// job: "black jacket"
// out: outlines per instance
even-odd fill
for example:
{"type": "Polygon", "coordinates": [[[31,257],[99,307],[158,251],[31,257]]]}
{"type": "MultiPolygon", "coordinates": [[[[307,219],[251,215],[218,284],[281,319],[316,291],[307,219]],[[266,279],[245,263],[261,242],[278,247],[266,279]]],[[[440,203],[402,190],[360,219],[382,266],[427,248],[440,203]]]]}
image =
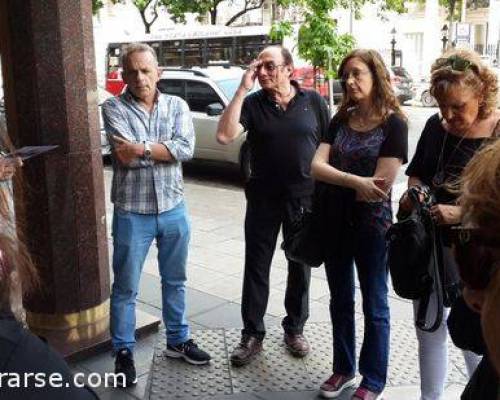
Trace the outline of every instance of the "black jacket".
{"type": "Polygon", "coordinates": [[[11,314],[0,312],[0,371],[1,375],[0,388],[0,400],[43,400],[47,399],[54,400],[94,400],[98,399],[97,395],[91,390],[87,388],[78,388],[73,385],[72,373],[64,360],[44,342],[23,327],[11,314]],[[48,384],[40,385],[49,381],[49,374],[59,374],[61,381],[60,387],[52,387],[48,384]],[[27,373],[33,373],[39,375],[27,375],[27,373]]]}

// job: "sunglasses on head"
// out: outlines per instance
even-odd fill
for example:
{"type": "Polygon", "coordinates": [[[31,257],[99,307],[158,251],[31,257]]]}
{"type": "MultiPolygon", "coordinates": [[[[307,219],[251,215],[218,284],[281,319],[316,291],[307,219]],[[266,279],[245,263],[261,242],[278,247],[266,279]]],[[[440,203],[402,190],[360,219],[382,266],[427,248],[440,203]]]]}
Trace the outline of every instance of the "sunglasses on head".
{"type": "Polygon", "coordinates": [[[480,229],[465,228],[460,226],[451,228],[450,233],[451,240],[453,244],[453,250],[460,276],[465,285],[470,288],[476,290],[482,290],[486,289],[493,275],[500,265],[499,258],[495,259],[493,249],[498,247],[500,243],[491,242],[486,240],[480,229]]]}
{"type": "Polygon", "coordinates": [[[460,72],[465,72],[470,69],[477,73],[477,66],[470,61],[457,55],[455,55],[445,58],[441,58],[437,59],[438,64],[442,66],[449,66],[452,70],[460,72]]]}

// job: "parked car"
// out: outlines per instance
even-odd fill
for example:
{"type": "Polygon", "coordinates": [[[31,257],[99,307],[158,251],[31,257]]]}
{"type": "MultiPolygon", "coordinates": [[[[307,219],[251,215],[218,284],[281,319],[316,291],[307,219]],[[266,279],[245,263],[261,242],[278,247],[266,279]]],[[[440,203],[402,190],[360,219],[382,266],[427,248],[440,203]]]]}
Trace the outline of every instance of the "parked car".
{"type": "Polygon", "coordinates": [[[111,147],[108,140],[106,133],[104,129],[104,125],[102,117],[101,107],[105,100],[113,96],[113,94],[102,88],[98,86],[98,100],[99,116],[100,130],[101,148],[101,152],[103,157],[109,156],[111,153],[111,147]]]}
{"type": "Polygon", "coordinates": [[[405,68],[401,66],[392,66],[391,69],[395,76],[398,76],[404,82],[410,85],[410,87],[413,83],[413,80],[411,76],[405,68]]]}
{"type": "Polygon", "coordinates": [[[403,104],[407,101],[413,99],[414,95],[413,85],[413,81],[408,72],[403,67],[397,66],[392,66],[389,70],[391,82],[394,89],[396,95],[400,103],[403,104]]]}
{"type": "Polygon", "coordinates": [[[436,100],[432,95],[430,92],[430,88],[428,83],[427,83],[423,85],[418,89],[417,90],[417,94],[418,92],[417,98],[419,98],[421,102],[424,107],[437,107],[438,105],[437,101],[436,100]]]}
{"type": "MultiPolygon", "coordinates": [[[[196,142],[193,159],[221,161],[238,165],[245,180],[250,176],[250,151],[246,139],[246,133],[238,137],[235,141],[228,145],[219,144],[216,139],[217,126],[221,115],[235,94],[245,70],[239,67],[209,67],[205,68],[179,69],[164,69],[157,87],[161,92],[182,97],[188,104],[192,114],[196,138],[196,142]]],[[[252,92],[259,88],[257,81],[252,92]]]]}

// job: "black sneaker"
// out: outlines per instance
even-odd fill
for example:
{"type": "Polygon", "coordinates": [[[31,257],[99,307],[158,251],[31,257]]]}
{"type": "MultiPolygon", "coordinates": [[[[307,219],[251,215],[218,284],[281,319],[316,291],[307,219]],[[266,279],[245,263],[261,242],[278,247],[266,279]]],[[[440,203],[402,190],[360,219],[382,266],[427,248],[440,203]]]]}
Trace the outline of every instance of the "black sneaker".
{"type": "Polygon", "coordinates": [[[210,355],[204,351],[198,348],[197,344],[191,339],[176,346],[167,345],[167,348],[164,354],[168,357],[177,358],[182,358],[187,362],[194,365],[200,365],[207,364],[211,359],[210,355]]]}
{"type": "Polygon", "coordinates": [[[123,386],[127,387],[135,385],[137,381],[136,371],[133,358],[132,352],[127,348],[123,348],[118,350],[115,361],[115,374],[120,374],[120,373],[124,375],[124,379],[121,377],[116,377],[117,384],[123,386]]]}

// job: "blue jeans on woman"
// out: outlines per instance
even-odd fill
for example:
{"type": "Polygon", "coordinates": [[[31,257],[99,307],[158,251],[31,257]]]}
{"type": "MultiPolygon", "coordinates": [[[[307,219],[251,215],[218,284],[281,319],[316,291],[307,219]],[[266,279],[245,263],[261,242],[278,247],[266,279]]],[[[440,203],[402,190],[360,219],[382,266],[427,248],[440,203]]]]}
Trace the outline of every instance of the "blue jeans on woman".
{"type": "Polygon", "coordinates": [[[136,323],[135,312],[136,300],[141,272],[149,249],[155,238],[158,249],[158,262],[161,279],[162,291],[162,310],[167,336],[167,343],[174,346],[184,342],[189,339],[189,329],[185,316],[185,300],[186,266],[190,233],[190,227],[184,203],[182,202],[174,208],[160,214],[141,214],[129,212],[115,207],[113,219],[113,263],[114,279],[111,296],[111,332],[113,348],[116,351],[122,348],[129,348],[132,352],[135,344],[135,329],[136,323]]]}
{"type": "Polygon", "coordinates": [[[325,264],[326,272],[331,295],[330,310],[333,328],[333,342],[334,353],[333,372],[352,377],[356,370],[355,331],[355,312],[354,303],[355,287],[353,262],[355,262],[363,300],[363,309],[365,326],[363,343],[361,349],[359,364],[359,370],[363,377],[361,386],[371,391],[382,392],[385,386],[388,364],[390,325],[390,315],[387,296],[388,291],[387,280],[386,246],[384,232],[362,223],[354,225],[346,223],[344,231],[339,236],[336,243],[332,244],[332,250],[325,264]]]}

